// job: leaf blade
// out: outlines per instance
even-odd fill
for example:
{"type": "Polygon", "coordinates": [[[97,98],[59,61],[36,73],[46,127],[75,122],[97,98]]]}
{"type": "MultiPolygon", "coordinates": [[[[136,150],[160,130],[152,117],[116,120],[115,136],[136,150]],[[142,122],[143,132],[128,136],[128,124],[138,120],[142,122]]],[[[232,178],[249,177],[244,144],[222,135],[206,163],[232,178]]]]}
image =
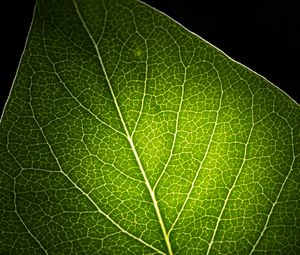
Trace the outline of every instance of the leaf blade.
{"type": "MultiPolygon", "coordinates": [[[[70,253],[75,246],[75,253],[106,252],[118,253],[120,247],[124,253],[169,253],[252,252],[263,243],[270,224],[278,231],[276,220],[286,221],[281,216],[271,217],[276,208],[282,194],[292,193],[284,188],[291,175],[298,184],[297,174],[298,154],[294,146],[299,139],[294,132],[298,127],[299,107],[262,78],[237,63],[162,15],[135,1],[121,4],[117,1],[105,2],[100,7],[92,2],[74,2],[71,9],[69,0],[64,8],[50,2],[40,2],[37,19],[25,52],[25,57],[5,116],[1,121],[1,171],[13,185],[0,184],[17,196],[13,200],[15,209],[32,229],[30,233],[38,240],[46,252],[53,253],[65,244],[64,253],[70,253]],[[11,173],[11,156],[19,167],[11,173]],[[272,192],[265,179],[276,185],[276,191],[272,192]],[[37,198],[38,194],[52,203],[43,202],[37,198]],[[69,15],[60,15],[67,9],[69,15]],[[230,244],[237,239],[235,248],[230,244]],[[59,232],[59,240],[53,234],[59,232]],[[87,18],[92,12],[94,19],[87,18]],[[93,218],[97,228],[92,227],[93,218]],[[290,129],[289,136],[283,133],[290,129]],[[66,178],[56,179],[62,174],[66,178]],[[29,208],[25,201],[37,211],[29,208]],[[248,223],[249,230],[243,230],[248,223]],[[41,233],[48,233],[46,239],[41,233]],[[117,48],[122,53],[114,53],[117,48]],[[71,33],[78,30],[83,33],[71,33]],[[238,205],[242,201],[244,208],[238,205]],[[265,220],[264,225],[257,224],[265,220]],[[45,224],[40,224],[43,217],[45,224]]],[[[297,230],[294,224],[284,242],[292,243],[297,230]]],[[[267,249],[281,251],[286,246],[279,244],[274,248],[267,240],[267,249]]],[[[286,205],[293,203],[288,197],[286,205]]]]}

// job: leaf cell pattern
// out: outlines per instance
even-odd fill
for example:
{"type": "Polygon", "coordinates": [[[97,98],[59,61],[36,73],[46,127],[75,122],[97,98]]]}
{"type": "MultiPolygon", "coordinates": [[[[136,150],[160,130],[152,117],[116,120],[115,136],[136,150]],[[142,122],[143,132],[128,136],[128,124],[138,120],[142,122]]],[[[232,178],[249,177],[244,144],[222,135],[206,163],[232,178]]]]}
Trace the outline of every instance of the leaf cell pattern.
{"type": "Polygon", "coordinates": [[[299,105],[264,78],[231,59],[219,50],[158,11],[138,1],[98,0],[41,1],[37,2],[29,35],[13,87],[1,119],[0,134],[0,196],[1,200],[0,237],[0,254],[296,254],[300,253],[299,160],[299,105]]]}

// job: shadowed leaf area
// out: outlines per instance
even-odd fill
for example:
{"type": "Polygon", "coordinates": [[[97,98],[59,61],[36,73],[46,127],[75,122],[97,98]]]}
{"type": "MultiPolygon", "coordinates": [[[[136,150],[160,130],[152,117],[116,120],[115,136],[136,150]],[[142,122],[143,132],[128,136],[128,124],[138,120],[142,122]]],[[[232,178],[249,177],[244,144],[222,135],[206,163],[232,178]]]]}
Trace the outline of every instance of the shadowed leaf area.
{"type": "Polygon", "coordinates": [[[71,0],[62,1],[40,0],[36,6],[33,21],[13,87],[1,119],[0,130],[0,254],[246,254],[300,254],[299,160],[300,150],[299,105],[266,79],[231,59],[219,50],[158,11],[140,2],[132,0],[121,1],[71,0]]]}

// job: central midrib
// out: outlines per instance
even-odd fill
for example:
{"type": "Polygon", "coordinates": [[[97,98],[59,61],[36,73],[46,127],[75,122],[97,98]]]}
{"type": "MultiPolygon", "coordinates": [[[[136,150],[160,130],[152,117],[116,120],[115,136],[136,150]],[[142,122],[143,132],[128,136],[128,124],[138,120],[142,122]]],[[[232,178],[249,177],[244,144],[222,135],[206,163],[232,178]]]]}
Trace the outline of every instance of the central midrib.
{"type": "Polygon", "coordinates": [[[128,141],[132,150],[144,180],[147,188],[151,197],[158,219],[165,241],[168,251],[169,255],[173,255],[172,247],[170,241],[166,228],[164,224],[155,194],[154,190],[152,188],[144,170],[144,168],[141,162],[133,141],[128,130],[118,103],[113,89],[107,74],[105,66],[102,60],[102,58],[98,48],[97,44],[91,34],[79,10],[77,3],[73,0],[72,0],[75,7],[77,13],[83,25],[93,44],[97,54],[98,59],[102,68],[107,82],[109,87],[110,92],[113,98],[114,102],[116,108],[122,124],[128,141]]]}

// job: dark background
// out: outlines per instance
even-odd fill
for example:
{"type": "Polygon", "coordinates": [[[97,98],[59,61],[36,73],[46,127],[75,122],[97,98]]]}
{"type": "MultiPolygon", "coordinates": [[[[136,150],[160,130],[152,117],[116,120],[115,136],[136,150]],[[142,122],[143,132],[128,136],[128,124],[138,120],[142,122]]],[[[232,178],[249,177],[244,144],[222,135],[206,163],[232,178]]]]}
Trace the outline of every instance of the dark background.
{"type": "MultiPolygon", "coordinates": [[[[300,99],[300,94],[297,90],[297,79],[299,75],[297,68],[299,59],[297,57],[300,43],[297,38],[299,33],[298,19],[296,15],[297,1],[260,1],[260,3],[243,1],[236,2],[224,1],[219,3],[215,1],[169,0],[144,0],[144,1],[167,14],[192,31],[219,48],[231,57],[252,69],[265,77],[283,90],[299,103],[300,99]]],[[[0,55],[0,113],[7,99],[25,43],[33,13],[34,1],[30,0],[22,1],[12,0],[0,7],[0,38],[1,42],[0,55]]]]}

